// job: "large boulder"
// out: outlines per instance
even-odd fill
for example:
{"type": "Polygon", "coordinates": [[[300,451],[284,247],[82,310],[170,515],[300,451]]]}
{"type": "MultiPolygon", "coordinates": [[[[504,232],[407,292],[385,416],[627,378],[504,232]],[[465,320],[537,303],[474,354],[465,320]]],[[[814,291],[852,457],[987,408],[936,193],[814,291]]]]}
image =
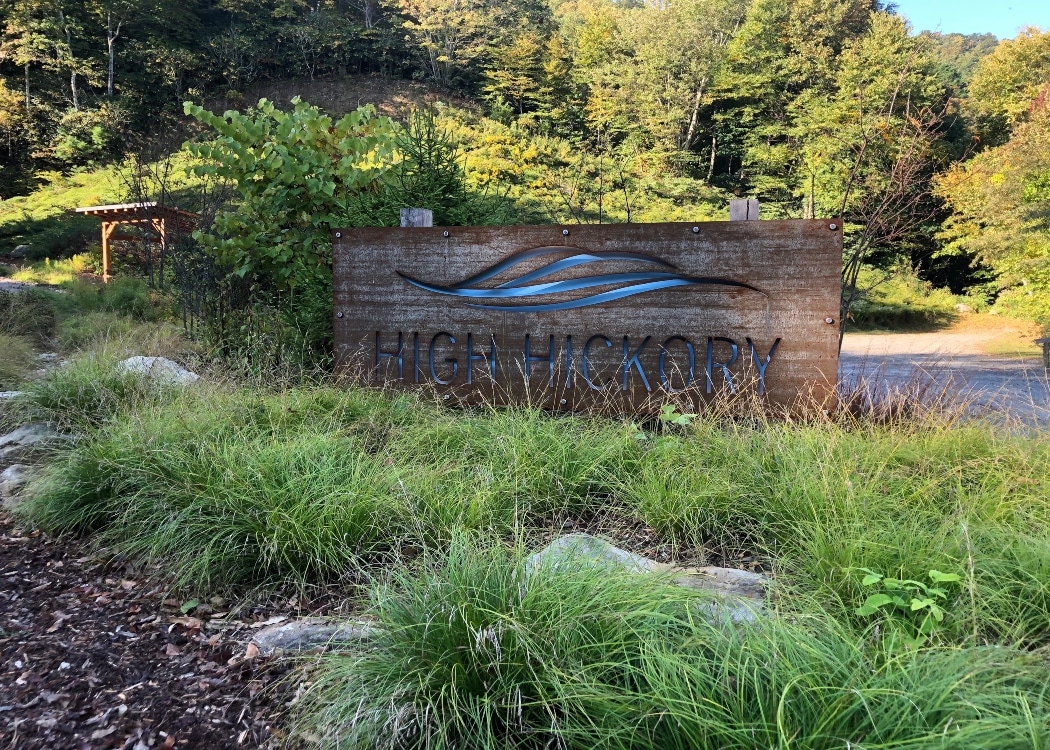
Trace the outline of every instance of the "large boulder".
{"type": "Polygon", "coordinates": [[[31,245],[27,244],[22,244],[15,247],[15,249],[10,253],[10,257],[14,259],[23,259],[31,250],[31,245]]]}
{"type": "Polygon", "coordinates": [[[726,617],[734,622],[751,622],[762,610],[766,599],[770,581],[762,574],[736,569],[716,567],[682,568],[658,562],[619,548],[604,540],[587,534],[569,534],[556,539],[544,548],[526,559],[525,568],[527,576],[540,567],[555,569],[589,565],[634,574],[652,574],[667,575],[676,584],[699,590],[709,591],[716,595],[717,605],[704,610],[713,616],[726,617]]]}
{"type": "Polygon", "coordinates": [[[199,376],[165,357],[156,357],[134,356],[120,362],[117,366],[118,371],[124,373],[144,375],[157,382],[167,385],[190,385],[199,380],[199,376]]]}

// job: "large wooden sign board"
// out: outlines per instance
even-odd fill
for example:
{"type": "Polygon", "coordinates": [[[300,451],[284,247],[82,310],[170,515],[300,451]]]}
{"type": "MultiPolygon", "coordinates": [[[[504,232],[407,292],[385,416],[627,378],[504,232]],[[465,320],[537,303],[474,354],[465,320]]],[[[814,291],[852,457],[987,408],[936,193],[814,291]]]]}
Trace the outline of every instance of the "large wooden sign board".
{"type": "Polygon", "coordinates": [[[614,225],[351,229],[334,231],[334,305],[335,346],[338,370],[368,382],[398,387],[433,387],[455,401],[523,401],[558,408],[604,405],[613,410],[652,410],[672,398],[699,407],[705,399],[749,393],[788,408],[829,402],[837,379],[842,231],[839,221],[796,220],[614,225]]]}

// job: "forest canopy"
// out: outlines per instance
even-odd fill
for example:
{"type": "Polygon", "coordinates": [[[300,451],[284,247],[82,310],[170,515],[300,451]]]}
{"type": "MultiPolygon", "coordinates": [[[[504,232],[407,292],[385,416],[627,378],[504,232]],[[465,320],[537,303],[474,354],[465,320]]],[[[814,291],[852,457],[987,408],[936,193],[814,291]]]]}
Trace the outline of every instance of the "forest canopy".
{"type": "Polygon", "coordinates": [[[113,163],[164,133],[189,131],[183,104],[222,101],[250,105],[242,96],[268,81],[376,75],[425,81],[441,98],[472,102],[471,107],[444,110],[442,124],[459,145],[473,180],[514,197],[523,221],[652,221],[721,216],[731,196],[759,197],[766,217],[843,216],[847,221],[847,279],[863,265],[905,264],[955,292],[984,280],[990,289],[1021,289],[1030,309],[1046,309],[1050,285],[1046,216],[1050,202],[1046,104],[1050,75],[1050,34],[1032,28],[1002,43],[990,35],[916,34],[888,3],[866,0],[437,0],[0,0],[0,164],[0,197],[25,194],[51,169],[63,172],[113,163]]]}

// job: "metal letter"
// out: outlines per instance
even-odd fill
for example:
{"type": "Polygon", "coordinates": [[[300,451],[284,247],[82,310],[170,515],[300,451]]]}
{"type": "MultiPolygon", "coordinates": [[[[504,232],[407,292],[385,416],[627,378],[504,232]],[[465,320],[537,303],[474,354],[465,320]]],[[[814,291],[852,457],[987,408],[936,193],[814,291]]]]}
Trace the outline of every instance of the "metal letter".
{"type": "Polygon", "coordinates": [[[625,335],[623,341],[622,387],[623,392],[628,390],[628,383],[630,368],[636,367],[644,385],[647,391],[652,391],[641,363],[639,359],[639,355],[651,339],[651,336],[647,336],[639,347],[629,356],[630,347],[629,342],[629,337],[625,335]]]}
{"type": "Polygon", "coordinates": [[[733,340],[723,337],[708,337],[706,374],[707,378],[707,393],[712,393],[713,389],[713,372],[715,367],[721,368],[725,381],[729,388],[731,394],[735,394],[736,390],[732,378],[732,374],[728,368],[734,364],[737,360],[739,355],[739,347],[733,340]],[[720,341],[728,343],[731,347],[732,355],[728,362],[714,362],[713,357],[714,341],[720,341]]]}
{"type": "Polygon", "coordinates": [[[589,362],[590,356],[589,352],[593,341],[600,340],[604,341],[607,348],[612,348],[612,341],[603,335],[593,335],[586,343],[583,350],[582,363],[582,376],[592,390],[601,390],[601,386],[596,386],[592,381],[590,377],[589,362]]]}
{"type": "Polygon", "coordinates": [[[549,372],[549,387],[554,385],[555,358],[556,352],[554,346],[554,337],[552,333],[549,337],[549,347],[547,356],[532,356],[530,353],[530,334],[525,334],[524,357],[524,372],[526,383],[530,380],[531,374],[531,364],[534,362],[540,362],[547,361],[549,372]]]}
{"type": "Polygon", "coordinates": [[[452,382],[458,374],[458,360],[455,358],[446,358],[445,361],[452,364],[452,377],[448,380],[443,380],[437,376],[434,359],[434,351],[436,342],[439,337],[444,336],[448,338],[451,344],[455,344],[456,340],[452,335],[446,332],[439,332],[432,337],[429,348],[429,371],[432,380],[441,385],[446,385],[452,382]]]}
{"type": "Polygon", "coordinates": [[[755,346],[750,338],[745,338],[750,349],[752,360],[758,369],[759,379],[758,394],[762,396],[765,392],[765,372],[775,353],[781,341],[780,337],[776,339],[763,363],[755,346]]]}
{"type": "Polygon", "coordinates": [[[375,347],[376,359],[376,373],[377,381],[381,382],[383,379],[381,375],[381,366],[384,359],[396,359],[398,375],[399,380],[403,379],[404,350],[402,333],[398,331],[398,341],[396,353],[390,353],[382,351],[380,347],[380,338],[381,334],[377,330],[375,347]]]}
{"type": "MultiPolygon", "coordinates": [[[[472,333],[468,333],[467,346],[467,384],[473,383],[473,361],[485,361],[485,356],[476,353],[473,346],[473,340],[472,333]]],[[[491,345],[490,354],[488,359],[491,378],[494,383],[496,380],[496,346],[494,334],[491,334],[491,345]]]]}
{"type": "Polygon", "coordinates": [[[669,338],[661,344],[659,358],[659,374],[661,385],[669,392],[674,393],[687,388],[695,380],[695,350],[693,345],[689,340],[682,336],[674,336],[669,338]],[[688,378],[683,389],[673,389],[670,384],[670,381],[666,374],[665,363],[668,345],[675,341],[681,341],[685,343],[689,361],[688,378]]]}

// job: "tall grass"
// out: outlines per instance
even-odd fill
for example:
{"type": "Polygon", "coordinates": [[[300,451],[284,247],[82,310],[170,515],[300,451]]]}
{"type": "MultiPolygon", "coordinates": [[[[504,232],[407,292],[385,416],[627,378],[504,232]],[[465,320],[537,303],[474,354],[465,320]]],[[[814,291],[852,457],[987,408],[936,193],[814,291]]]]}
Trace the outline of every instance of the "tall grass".
{"type": "Polygon", "coordinates": [[[318,386],[270,393],[212,386],[137,395],[96,374],[80,378],[75,368],[36,393],[39,403],[46,394],[94,431],[48,472],[25,510],[33,520],[56,532],[97,531],[102,542],[127,553],[163,561],[176,580],[185,587],[232,587],[289,578],[304,585],[360,572],[411,549],[442,548],[464,528],[529,539],[565,520],[585,523],[597,516],[627,525],[648,524],[666,541],[708,551],[715,562],[757,555],[774,571],[784,610],[804,612],[815,602],[852,628],[867,626],[851,613],[865,598],[856,568],[923,580],[932,568],[964,576],[937,638],[950,642],[1050,643],[1050,446],[1045,436],[1007,433],[981,423],[794,424],[697,419],[688,427],[639,435],[636,426],[607,419],[547,415],[531,409],[451,411],[418,397],[318,386]]]}
{"type": "Polygon", "coordinates": [[[1042,748],[1050,738],[1048,674],[1041,660],[994,648],[936,649],[893,655],[869,645],[824,616],[764,621],[742,627],[701,615],[707,602],[702,595],[661,581],[583,568],[524,572],[516,557],[498,547],[455,543],[442,564],[397,571],[373,588],[370,611],[378,625],[376,638],[356,651],[323,656],[300,708],[297,730],[319,740],[320,747],[357,748],[871,748],[1042,748]]]}

